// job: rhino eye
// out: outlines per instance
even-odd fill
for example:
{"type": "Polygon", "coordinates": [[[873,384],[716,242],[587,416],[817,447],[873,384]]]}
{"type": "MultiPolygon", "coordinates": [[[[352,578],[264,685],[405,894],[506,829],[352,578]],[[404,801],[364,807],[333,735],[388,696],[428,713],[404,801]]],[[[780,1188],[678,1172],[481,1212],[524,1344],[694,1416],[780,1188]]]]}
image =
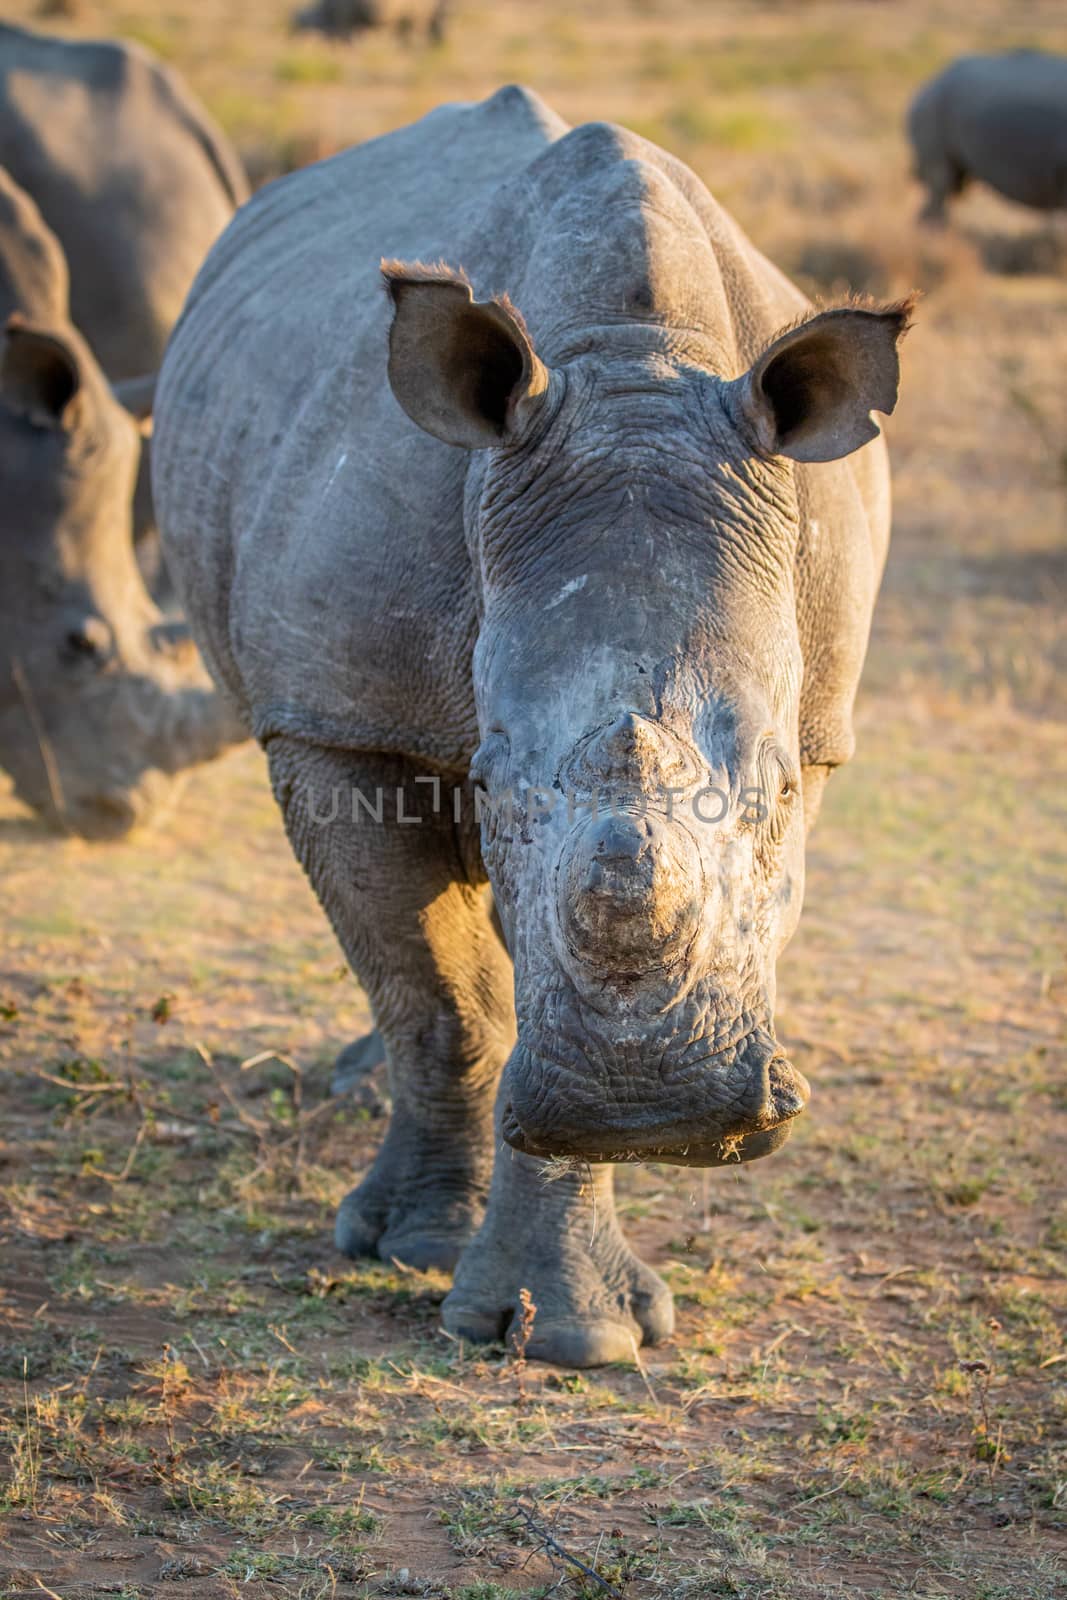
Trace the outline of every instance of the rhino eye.
{"type": "Polygon", "coordinates": [[[88,618],[80,627],[70,630],[65,637],[64,653],[70,662],[101,662],[108,654],[111,647],[111,634],[107,624],[98,618],[88,618]]]}
{"type": "Polygon", "coordinates": [[[788,756],[773,739],[769,739],[761,752],[760,769],[762,777],[761,789],[766,798],[765,818],[770,839],[776,845],[784,837],[799,790],[799,778],[788,756]]]}
{"type": "Polygon", "coordinates": [[[491,729],[475,752],[470,765],[469,774],[471,781],[484,787],[488,786],[494,771],[509,753],[510,745],[506,734],[501,729],[491,729]]]}

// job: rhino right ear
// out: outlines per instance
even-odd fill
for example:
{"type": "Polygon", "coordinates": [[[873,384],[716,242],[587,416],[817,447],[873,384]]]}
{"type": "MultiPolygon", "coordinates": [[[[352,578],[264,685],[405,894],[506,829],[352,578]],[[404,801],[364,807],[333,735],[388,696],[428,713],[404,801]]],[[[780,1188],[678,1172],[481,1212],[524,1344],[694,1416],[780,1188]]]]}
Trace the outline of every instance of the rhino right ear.
{"type": "Polygon", "coordinates": [[[0,347],[0,402],[36,427],[59,430],[70,429],[79,418],[82,381],[78,357],[73,347],[62,335],[35,327],[16,315],[8,320],[0,347]]]}
{"type": "Polygon", "coordinates": [[[879,429],[870,412],[893,413],[899,382],[898,343],[910,325],[914,296],[884,308],[849,305],[815,314],[782,334],[766,349],[749,372],[727,385],[739,414],[759,449],[769,455],[781,455],[802,463],[821,463],[839,460],[878,436],[879,429]]]}
{"type": "Polygon", "coordinates": [[[519,313],[506,299],[476,302],[469,282],[445,268],[382,262],[382,272],[395,309],[390,331],[388,372],[391,390],[404,411],[420,428],[446,443],[473,450],[498,446],[514,434],[524,411],[546,393],[549,375],[534,350],[519,313]]]}

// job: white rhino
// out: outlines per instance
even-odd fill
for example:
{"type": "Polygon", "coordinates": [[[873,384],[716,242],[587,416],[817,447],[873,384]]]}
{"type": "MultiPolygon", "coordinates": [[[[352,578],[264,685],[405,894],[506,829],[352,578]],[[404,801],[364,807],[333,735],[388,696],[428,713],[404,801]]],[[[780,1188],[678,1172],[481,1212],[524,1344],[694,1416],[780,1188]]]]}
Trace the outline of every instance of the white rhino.
{"type": "Polygon", "coordinates": [[[908,130],[915,156],[915,172],[929,191],[922,215],[928,221],[943,221],[948,199],[960,193],[971,179],[981,180],[1010,200],[1044,211],[1067,206],[1067,59],[1035,50],[1020,50],[1000,55],[963,57],[952,63],[918,93],[908,112],[908,130]]]}
{"type": "Polygon", "coordinates": [[[33,200],[60,243],[69,263],[71,316],[110,379],[132,378],[156,370],[188,289],[208,249],[248,193],[247,180],[229,143],[175,74],[136,45],[122,42],[67,40],[0,23],[0,164],[33,200]]]}
{"type": "Polygon", "coordinates": [[[144,586],[134,553],[132,505],[143,443],[137,422],[109,384],[91,350],[70,321],[66,257],[31,199],[0,169],[0,546],[0,760],[21,798],[61,828],[93,837],[114,837],[147,815],[172,789],[173,775],[245,737],[245,730],[212,685],[183,626],[164,620],[144,586]]]}
{"type": "Polygon", "coordinates": [[[0,164],[0,232],[0,679],[0,761],[21,797],[57,826],[95,838],[119,835],[173,794],[173,776],[244,737],[244,730],[211,685],[183,626],[164,620],[146,590],[134,554],[135,534],[151,552],[152,511],[146,439],[138,425],[151,412],[154,372],[180,305],[205,252],[248,191],[240,166],[225,141],[174,76],[135,47],[106,42],[73,43],[0,24],[0,164]]]}
{"type": "Polygon", "coordinates": [[[480,105],[456,106],[272,185],[239,214],[202,269],[164,361],[156,420],[156,488],[165,546],[209,666],[263,744],[290,838],[370,999],[387,1049],[394,1115],[373,1169],[341,1206],[336,1237],[342,1251],[456,1269],[445,1326],[472,1340],[504,1335],[526,1287],[538,1307],[529,1354],[578,1365],[623,1358],[673,1325],[669,1291],[627,1248],[612,1210],[611,1162],[636,1159],[710,1165],[768,1154],[784,1141],[809,1089],[774,1038],[775,964],[801,913],[805,835],[829,772],[853,753],[852,708],[889,533],[888,462],[870,411],[893,409],[907,305],[812,310],[679,161],[621,127],[569,127],[532,93],[508,87],[480,105]],[[546,1184],[542,1157],[577,1158],[546,1184]]]}

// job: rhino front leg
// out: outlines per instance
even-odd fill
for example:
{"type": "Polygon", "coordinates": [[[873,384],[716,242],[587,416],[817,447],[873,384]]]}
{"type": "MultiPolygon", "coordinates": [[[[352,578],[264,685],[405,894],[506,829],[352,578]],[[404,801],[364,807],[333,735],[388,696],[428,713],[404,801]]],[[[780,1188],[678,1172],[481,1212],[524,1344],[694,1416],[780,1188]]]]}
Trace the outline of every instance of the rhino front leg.
{"type": "Polygon", "coordinates": [[[531,1358],[573,1367],[589,1367],[616,1361],[630,1361],[641,1342],[652,1344],[670,1336],[674,1322],[672,1297],[664,1282],[633,1254],[623,1237],[614,1208],[613,1168],[599,1165],[555,1173],[551,1165],[514,1151],[503,1142],[498,1129],[496,1158],[489,1204],[482,1227],[463,1255],[442,1312],[446,1329],[456,1335],[479,1343],[513,1337],[520,1319],[520,1289],[527,1289],[537,1310],[526,1351],[531,1358]]]}
{"type": "Polygon", "coordinates": [[[948,201],[961,193],[966,185],[966,172],[948,156],[939,155],[921,163],[918,174],[927,191],[925,201],[919,215],[919,222],[931,226],[940,226],[946,222],[948,201]]]}
{"type": "Polygon", "coordinates": [[[342,1203],[336,1225],[336,1243],[345,1254],[395,1258],[418,1268],[451,1268],[481,1220],[491,1175],[493,1099],[499,1072],[514,1039],[511,965],[492,927],[485,889],[473,879],[478,855],[453,822],[449,795],[435,811],[433,788],[413,781],[418,774],[396,758],[328,751],[277,738],[267,746],[272,782],[295,850],[371,1003],[386,1053],[393,1110],[388,1131],[370,1172],[342,1203]]]}

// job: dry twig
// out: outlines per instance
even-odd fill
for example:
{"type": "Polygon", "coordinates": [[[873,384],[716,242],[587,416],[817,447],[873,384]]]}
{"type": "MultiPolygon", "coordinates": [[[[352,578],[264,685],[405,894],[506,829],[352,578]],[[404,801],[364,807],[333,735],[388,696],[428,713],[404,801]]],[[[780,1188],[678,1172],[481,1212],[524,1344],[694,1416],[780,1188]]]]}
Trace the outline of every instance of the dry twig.
{"type": "Polygon", "coordinates": [[[528,1289],[522,1286],[519,1292],[520,1312],[519,1319],[511,1334],[512,1365],[515,1373],[517,1390],[517,1402],[520,1407],[527,1403],[528,1396],[525,1384],[526,1370],[526,1350],[533,1331],[537,1308],[528,1289]]]}
{"type": "Polygon", "coordinates": [[[613,1596],[617,1600],[625,1600],[623,1593],[589,1565],[562,1546],[546,1528],[538,1522],[530,1511],[520,1504],[516,1509],[530,1530],[540,1542],[540,1546],[549,1556],[565,1563],[577,1570],[600,1587],[604,1593],[613,1596]]]}

